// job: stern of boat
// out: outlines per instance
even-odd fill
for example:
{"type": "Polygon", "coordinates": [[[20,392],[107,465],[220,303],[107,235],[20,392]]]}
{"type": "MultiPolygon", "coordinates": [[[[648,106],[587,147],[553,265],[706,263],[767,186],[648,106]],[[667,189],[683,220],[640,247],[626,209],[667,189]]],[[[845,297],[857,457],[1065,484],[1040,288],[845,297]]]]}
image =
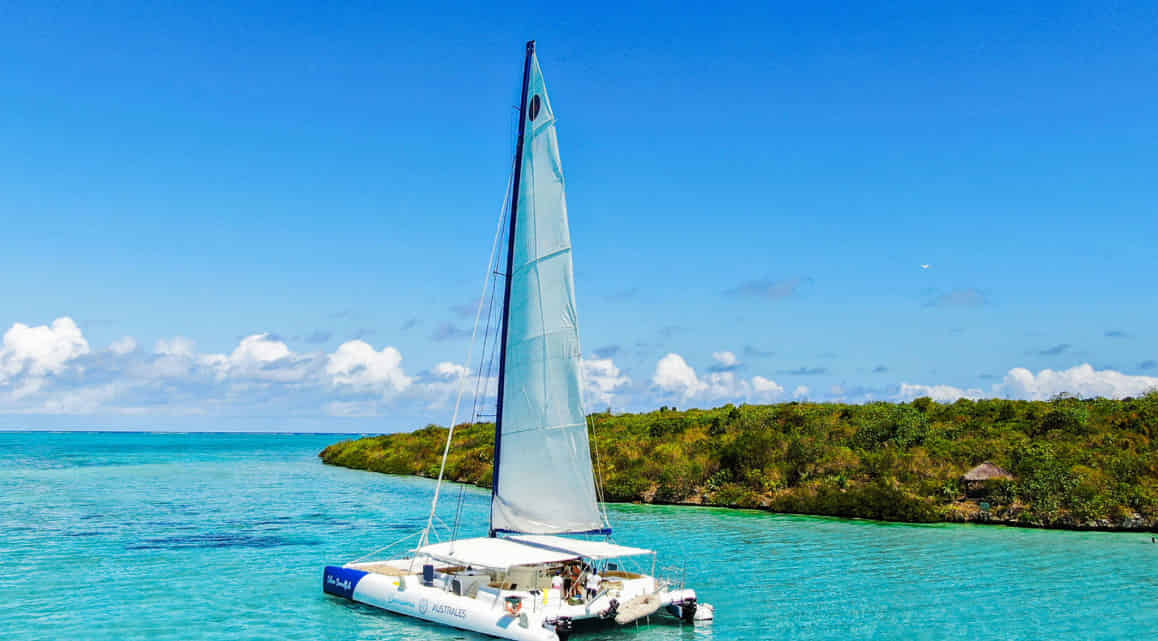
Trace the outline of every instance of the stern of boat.
{"type": "Polygon", "coordinates": [[[665,610],[670,614],[685,623],[692,624],[696,622],[706,622],[714,619],[714,607],[706,603],[699,603],[694,590],[688,589],[669,591],[665,610]]]}

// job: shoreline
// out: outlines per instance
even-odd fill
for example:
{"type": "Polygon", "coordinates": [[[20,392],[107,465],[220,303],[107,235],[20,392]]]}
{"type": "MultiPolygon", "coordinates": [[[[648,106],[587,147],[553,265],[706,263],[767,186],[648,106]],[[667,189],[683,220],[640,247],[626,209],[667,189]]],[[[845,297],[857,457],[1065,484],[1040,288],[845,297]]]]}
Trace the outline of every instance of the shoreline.
{"type": "MultiPolygon", "coordinates": [[[[708,503],[700,501],[689,501],[675,502],[607,499],[602,502],[607,504],[699,508],[756,512],[789,516],[820,517],[841,520],[867,521],[881,523],[912,525],[972,525],[1006,527],[1022,529],[1085,532],[1131,533],[1158,534],[1158,523],[1147,522],[1143,519],[1123,524],[1101,523],[1071,525],[1034,523],[1001,516],[991,516],[984,518],[943,519],[927,521],[905,521],[809,512],[787,512],[774,510],[769,507],[708,503]]],[[[377,471],[358,467],[352,467],[323,460],[323,464],[371,473],[410,478],[419,478],[435,482],[435,478],[419,474],[403,474],[377,471]]],[[[461,480],[444,479],[444,482],[466,485],[483,490],[490,490],[488,486],[461,480]]]]}
{"type": "MultiPolygon", "coordinates": [[[[757,509],[774,513],[873,519],[881,522],[974,523],[1029,528],[1086,531],[1158,532],[1158,391],[1142,397],[1118,400],[1060,397],[1049,401],[965,400],[944,404],[922,397],[910,403],[788,403],[679,410],[667,407],[641,414],[590,414],[592,462],[603,500],[610,502],[757,509]]],[[[324,462],[349,468],[430,478],[438,476],[448,429],[430,424],[416,431],[352,439],[329,445],[319,455],[324,462]]],[[[494,446],[494,423],[458,424],[445,464],[445,479],[489,488],[494,446]]]]}

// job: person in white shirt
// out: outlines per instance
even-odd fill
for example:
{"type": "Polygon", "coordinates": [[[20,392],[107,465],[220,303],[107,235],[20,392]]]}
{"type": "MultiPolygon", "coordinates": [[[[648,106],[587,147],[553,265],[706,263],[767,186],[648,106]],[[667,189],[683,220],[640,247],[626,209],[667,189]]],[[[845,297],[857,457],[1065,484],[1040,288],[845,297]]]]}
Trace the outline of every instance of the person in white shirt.
{"type": "Polygon", "coordinates": [[[561,598],[564,587],[564,580],[560,571],[552,578],[551,585],[551,589],[558,592],[561,598]]]}
{"type": "Polygon", "coordinates": [[[586,582],[586,590],[588,599],[592,599],[597,595],[602,578],[598,573],[596,569],[592,568],[587,577],[586,582]]]}

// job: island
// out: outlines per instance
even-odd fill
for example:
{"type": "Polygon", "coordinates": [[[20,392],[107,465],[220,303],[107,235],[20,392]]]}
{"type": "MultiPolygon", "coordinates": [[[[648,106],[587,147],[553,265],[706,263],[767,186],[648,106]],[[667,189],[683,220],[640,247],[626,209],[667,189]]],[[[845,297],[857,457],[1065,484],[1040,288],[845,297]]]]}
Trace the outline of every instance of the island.
{"type": "MultiPolygon", "coordinates": [[[[1046,401],[987,399],[939,403],[924,397],[911,402],[852,404],[796,402],[682,410],[666,407],[648,413],[590,414],[593,461],[605,501],[751,508],[776,512],[910,522],[975,522],[1062,529],[1158,531],[1158,390],[1142,397],[1117,400],[1063,396],[1046,401]]],[[[331,445],[318,455],[327,464],[385,473],[436,478],[448,429],[433,424],[417,431],[359,438],[331,445]]],[[[494,423],[475,423],[456,426],[445,475],[450,481],[490,487],[494,423]]]]}

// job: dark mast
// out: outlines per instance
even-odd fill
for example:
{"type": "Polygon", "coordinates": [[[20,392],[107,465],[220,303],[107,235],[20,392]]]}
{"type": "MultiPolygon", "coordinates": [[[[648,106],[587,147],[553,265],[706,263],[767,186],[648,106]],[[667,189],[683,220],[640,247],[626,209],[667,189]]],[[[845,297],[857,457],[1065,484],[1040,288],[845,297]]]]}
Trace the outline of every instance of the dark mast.
{"type": "Polygon", "coordinates": [[[528,102],[527,97],[531,64],[535,49],[535,41],[527,41],[522,88],[520,110],[520,119],[518,129],[509,219],[508,242],[506,266],[506,278],[503,301],[497,398],[496,421],[494,441],[492,488],[492,515],[489,536],[493,537],[497,535],[493,525],[493,500],[497,495],[499,483],[501,440],[506,359],[507,351],[509,313],[517,218],[528,102]]]}

